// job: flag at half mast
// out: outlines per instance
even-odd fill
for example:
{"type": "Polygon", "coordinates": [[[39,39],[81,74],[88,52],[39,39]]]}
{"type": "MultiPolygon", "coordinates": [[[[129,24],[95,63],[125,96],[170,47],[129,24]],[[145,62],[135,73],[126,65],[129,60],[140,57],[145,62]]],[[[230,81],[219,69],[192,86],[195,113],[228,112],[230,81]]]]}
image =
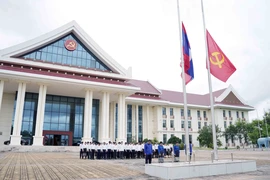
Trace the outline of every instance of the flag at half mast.
{"type": "Polygon", "coordinates": [[[206,35],[208,50],[208,55],[210,63],[210,70],[211,74],[220,80],[224,82],[226,82],[228,79],[236,70],[235,66],[233,65],[227,57],[222,51],[216,43],[208,31],[205,32],[207,33],[206,35]]]}
{"type": "Polygon", "coordinates": [[[183,22],[182,24],[182,38],[183,54],[184,63],[185,79],[185,85],[187,85],[193,78],[194,80],[194,73],[192,57],[191,50],[187,34],[183,22]]]}

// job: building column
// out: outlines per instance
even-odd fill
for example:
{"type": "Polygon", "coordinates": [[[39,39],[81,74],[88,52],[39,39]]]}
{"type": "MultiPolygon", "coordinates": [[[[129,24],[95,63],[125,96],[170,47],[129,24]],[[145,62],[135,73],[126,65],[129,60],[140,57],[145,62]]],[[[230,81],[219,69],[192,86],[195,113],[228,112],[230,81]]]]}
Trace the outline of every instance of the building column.
{"type": "Polygon", "coordinates": [[[84,128],[82,140],[84,142],[91,142],[92,140],[91,134],[92,126],[92,107],[93,95],[93,91],[88,89],[85,92],[85,98],[84,115],[84,128]]]}
{"type": "Polygon", "coordinates": [[[102,98],[102,102],[101,119],[101,124],[100,122],[101,128],[101,134],[100,141],[103,142],[108,142],[110,140],[109,137],[109,114],[110,98],[110,94],[107,92],[103,92],[102,98]]]}
{"type": "Polygon", "coordinates": [[[14,118],[13,133],[11,136],[11,141],[10,145],[21,145],[21,132],[22,120],[24,104],[26,88],[26,83],[24,82],[19,82],[18,89],[17,98],[15,114],[14,118]]]}
{"type": "Polygon", "coordinates": [[[4,85],[4,80],[0,80],[0,110],[1,112],[2,99],[3,99],[4,85]]]}
{"type": "Polygon", "coordinates": [[[38,101],[37,114],[36,123],[35,132],[35,136],[33,136],[34,140],[33,142],[33,146],[43,146],[43,137],[45,136],[42,136],[43,129],[44,115],[46,99],[47,86],[45,85],[40,85],[39,92],[38,101]]]}
{"type": "Polygon", "coordinates": [[[119,94],[118,97],[118,135],[117,142],[121,142],[122,141],[123,143],[126,142],[127,127],[126,126],[126,112],[125,99],[125,95],[123,94],[119,94]]]}

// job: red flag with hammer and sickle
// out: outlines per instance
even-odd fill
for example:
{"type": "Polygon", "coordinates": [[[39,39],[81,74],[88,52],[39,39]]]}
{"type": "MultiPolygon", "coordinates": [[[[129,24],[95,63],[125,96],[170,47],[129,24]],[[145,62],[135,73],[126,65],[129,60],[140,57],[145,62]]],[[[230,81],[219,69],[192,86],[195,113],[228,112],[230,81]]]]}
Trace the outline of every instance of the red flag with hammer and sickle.
{"type": "Polygon", "coordinates": [[[222,51],[216,43],[208,31],[206,32],[208,34],[206,35],[208,48],[208,53],[210,68],[210,73],[221,81],[226,82],[228,79],[236,70],[235,66],[233,65],[227,57],[222,51]]]}

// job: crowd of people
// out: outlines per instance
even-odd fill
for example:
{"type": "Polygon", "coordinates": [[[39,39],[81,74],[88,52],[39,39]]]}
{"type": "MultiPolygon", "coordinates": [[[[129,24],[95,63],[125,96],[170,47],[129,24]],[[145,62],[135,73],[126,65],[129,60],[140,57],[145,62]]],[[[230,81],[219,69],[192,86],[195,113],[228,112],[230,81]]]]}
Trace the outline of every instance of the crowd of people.
{"type": "MultiPolygon", "coordinates": [[[[120,143],[113,142],[105,143],[91,142],[81,142],[80,147],[80,158],[83,159],[92,159],[92,160],[96,159],[100,160],[101,159],[136,159],[145,158],[145,164],[151,164],[153,158],[159,158],[158,162],[162,163],[164,158],[174,156],[174,161],[179,163],[180,151],[180,147],[178,143],[174,145],[170,144],[163,144],[161,141],[158,145],[157,143],[152,145],[150,140],[145,143],[127,143],[119,142],[120,143]]],[[[192,142],[189,147],[190,151],[189,154],[191,159],[192,151],[192,142]]]]}
{"type": "MultiPolygon", "coordinates": [[[[121,142],[117,143],[115,142],[103,143],[85,142],[80,144],[80,158],[83,159],[130,159],[145,158],[145,145],[148,143],[125,143],[121,142]]],[[[158,148],[159,144],[151,144],[152,147],[151,152],[151,157],[154,158],[158,158],[159,154],[158,152],[158,148]]],[[[171,155],[172,150],[173,146],[172,144],[165,144],[164,147],[164,154],[166,157],[170,157],[171,155]]]]}

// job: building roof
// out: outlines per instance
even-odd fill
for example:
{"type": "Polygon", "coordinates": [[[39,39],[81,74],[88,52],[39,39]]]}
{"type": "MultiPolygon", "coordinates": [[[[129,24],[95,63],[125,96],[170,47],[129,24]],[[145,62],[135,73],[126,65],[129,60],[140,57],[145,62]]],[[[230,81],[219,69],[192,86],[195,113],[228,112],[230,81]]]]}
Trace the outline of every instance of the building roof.
{"type": "Polygon", "coordinates": [[[129,83],[133,85],[141,88],[141,91],[139,92],[146,94],[159,95],[161,94],[159,90],[153,86],[150,82],[146,81],[131,79],[132,80],[128,80],[128,84],[129,83]]]}
{"type": "MultiPolygon", "coordinates": [[[[146,81],[131,79],[131,70],[127,70],[124,68],[108,55],[75,21],[73,21],[57,29],[34,39],[9,48],[4,49],[0,51],[0,62],[1,64],[0,69],[19,72],[48,76],[54,76],[64,78],[82,80],[114,85],[120,85],[128,87],[134,90],[135,93],[129,97],[137,99],[150,99],[159,102],[164,102],[170,104],[184,105],[182,92],[166,90],[160,90],[148,81],[146,81]],[[51,64],[46,62],[30,61],[26,59],[18,59],[19,56],[32,51],[49,44],[58,39],[71,33],[73,34],[79,39],[83,45],[103,62],[107,66],[113,71],[111,72],[100,72],[93,70],[83,69],[76,67],[68,67],[57,64],[51,64]]],[[[244,100],[234,89],[231,85],[229,87],[213,92],[213,96],[215,105],[225,106],[244,107],[248,109],[255,109],[248,105],[244,100]]],[[[195,94],[187,93],[187,101],[188,105],[208,107],[210,106],[209,94],[195,94]]]]}
{"type": "MultiPolygon", "coordinates": [[[[136,95],[132,95],[129,97],[137,98],[141,98],[157,100],[166,101],[170,104],[177,104],[184,105],[183,92],[178,91],[164,90],[159,90],[147,81],[136,80],[132,79],[134,80],[129,80],[128,82],[136,86],[141,88],[141,91],[136,93],[136,95]],[[148,94],[151,94],[160,95],[158,96],[149,97],[148,94]]],[[[254,108],[246,103],[241,97],[233,88],[231,85],[227,88],[221,89],[213,92],[214,104],[215,106],[230,107],[232,106],[236,108],[238,107],[241,108],[245,108],[251,110],[255,109],[254,108]]],[[[187,103],[188,105],[210,107],[210,95],[209,93],[205,94],[199,94],[187,93],[187,103]]]]}

